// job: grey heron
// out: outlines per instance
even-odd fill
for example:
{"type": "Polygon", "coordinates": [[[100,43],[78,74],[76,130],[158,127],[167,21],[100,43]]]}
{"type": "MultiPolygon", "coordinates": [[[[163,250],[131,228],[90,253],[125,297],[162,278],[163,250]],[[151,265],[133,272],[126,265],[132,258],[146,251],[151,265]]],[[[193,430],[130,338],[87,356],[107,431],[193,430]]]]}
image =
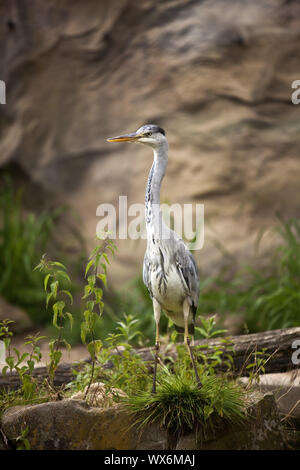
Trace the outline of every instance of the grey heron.
{"type": "Polygon", "coordinates": [[[156,329],[156,349],[152,393],[156,393],[156,376],[160,341],[159,324],[162,311],[172,320],[177,330],[184,332],[184,341],[188,349],[198,386],[201,388],[201,384],[190,343],[189,333],[194,334],[194,325],[199,296],[199,279],[197,266],[191,253],[182,239],[164,223],[160,207],[160,187],[166,171],[168,159],[168,142],[164,130],[157,125],[149,124],[141,127],[133,133],[118,136],[107,139],[108,142],[130,142],[146,144],[152,148],[154,156],[153,162],[147,181],[145,200],[145,215],[147,235],[147,247],[144,258],[143,269],[143,280],[152,299],[156,329]]]}

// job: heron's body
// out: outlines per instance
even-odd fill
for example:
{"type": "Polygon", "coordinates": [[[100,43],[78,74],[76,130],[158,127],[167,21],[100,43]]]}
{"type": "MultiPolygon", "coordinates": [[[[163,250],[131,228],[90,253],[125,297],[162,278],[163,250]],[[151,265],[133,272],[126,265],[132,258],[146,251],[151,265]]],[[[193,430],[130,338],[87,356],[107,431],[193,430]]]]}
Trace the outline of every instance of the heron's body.
{"type": "MultiPolygon", "coordinates": [[[[160,207],[160,190],[162,181],[166,171],[168,159],[168,144],[164,130],[155,125],[147,125],[141,127],[137,132],[108,139],[111,142],[140,142],[152,146],[154,157],[153,163],[148,177],[145,200],[145,214],[147,233],[147,247],[144,259],[143,270],[143,279],[153,301],[154,314],[156,325],[156,337],[157,355],[159,348],[159,322],[162,309],[178,328],[183,329],[185,342],[187,344],[199,386],[201,385],[190,347],[188,335],[189,329],[194,335],[194,323],[199,294],[199,282],[197,266],[189,250],[181,238],[172,230],[163,223],[160,207]]],[[[157,360],[156,356],[153,390],[155,392],[155,384],[157,360]]]]}
{"type": "Polygon", "coordinates": [[[166,171],[168,158],[168,145],[165,139],[154,151],[154,160],[148,178],[145,199],[145,216],[147,232],[147,249],[145,255],[143,269],[143,280],[152,298],[156,299],[166,315],[179,327],[184,327],[183,303],[186,299],[191,307],[192,315],[189,315],[188,323],[192,325],[198,304],[199,288],[198,270],[194,259],[182,239],[172,230],[164,224],[160,210],[160,190],[162,181],[166,171]]]}
{"type": "MultiPolygon", "coordinates": [[[[177,326],[184,327],[183,304],[186,299],[193,308],[193,312],[197,308],[199,292],[199,284],[196,265],[190,253],[182,240],[173,232],[173,237],[167,240],[153,237],[148,242],[144,260],[143,273],[143,278],[144,282],[147,287],[151,297],[157,300],[165,313],[177,326]]],[[[193,322],[193,316],[189,316],[188,324],[193,322]]]]}
{"type": "Polygon", "coordinates": [[[155,242],[150,242],[147,249],[144,260],[143,278],[146,285],[152,298],[155,298],[169,317],[179,326],[183,326],[182,304],[185,298],[188,294],[187,286],[174,265],[174,259],[167,246],[159,240],[155,242]],[[159,249],[154,243],[160,244],[159,249]]]}

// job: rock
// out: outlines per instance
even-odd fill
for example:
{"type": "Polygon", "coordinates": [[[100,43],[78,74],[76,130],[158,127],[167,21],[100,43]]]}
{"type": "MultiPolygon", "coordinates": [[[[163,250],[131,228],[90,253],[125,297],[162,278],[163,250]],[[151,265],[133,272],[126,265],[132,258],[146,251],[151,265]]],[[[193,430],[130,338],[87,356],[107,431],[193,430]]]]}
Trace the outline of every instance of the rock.
{"type": "MultiPolygon", "coordinates": [[[[109,408],[98,408],[89,406],[86,402],[75,399],[66,400],[35,405],[17,406],[7,410],[2,417],[1,426],[8,439],[13,442],[15,438],[28,428],[27,438],[32,450],[70,450],[80,449],[107,450],[111,449],[122,450],[139,450],[168,449],[168,445],[172,440],[165,430],[155,425],[145,426],[142,430],[133,424],[133,420],[119,404],[109,408]]],[[[226,425],[214,435],[206,436],[205,442],[200,442],[197,432],[182,437],[173,446],[178,450],[211,449],[282,449],[285,442],[274,398],[272,394],[253,396],[253,402],[249,410],[252,417],[241,427],[226,425]]]]}
{"type": "MultiPolygon", "coordinates": [[[[291,104],[292,82],[297,78],[300,41],[300,2],[279,0],[187,2],[183,0],[163,2],[131,0],[103,2],[88,0],[84,2],[45,2],[20,0],[17,9],[11,0],[2,0],[0,7],[0,36],[1,46],[0,78],[7,83],[7,105],[1,105],[0,165],[24,169],[24,185],[35,185],[52,195],[44,200],[57,198],[72,205],[80,215],[82,231],[87,240],[93,245],[97,222],[96,209],[100,203],[118,204],[118,195],[128,195],[128,204],[143,203],[146,178],[152,162],[151,151],[141,146],[107,144],[106,137],[137,129],[144,122],[154,122],[166,129],[170,144],[169,166],[162,188],[162,198],[173,203],[203,203],[205,207],[205,246],[196,256],[207,273],[230,261],[231,265],[264,262],[266,254],[277,241],[265,234],[259,255],[255,255],[254,240],[258,231],[277,221],[276,212],[288,217],[299,217],[300,201],[297,197],[300,175],[299,155],[300,147],[299,106],[291,104]],[[216,249],[215,239],[220,240],[227,251],[216,249]]],[[[118,240],[118,257],[109,270],[115,286],[139,273],[146,241],[118,240]]]]}
{"type": "MultiPolygon", "coordinates": [[[[296,369],[292,371],[283,373],[273,373],[261,375],[257,387],[262,393],[271,392],[274,394],[279,411],[282,416],[296,421],[300,424],[300,371],[296,369]]],[[[243,381],[246,383],[248,379],[243,377],[243,381]]]]}
{"type": "Polygon", "coordinates": [[[137,428],[132,427],[132,422],[128,415],[123,411],[120,405],[104,409],[90,407],[86,402],[72,399],[29,406],[17,406],[6,411],[2,418],[2,427],[9,440],[13,441],[27,426],[29,430],[27,437],[32,450],[106,450],[113,449],[118,450],[133,449],[163,449],[166,441],[166,432],[155,426],[148,427],[142,434],[137,428]]]}
{"type": "Polygon", "coordinates": [[[277,450],[286,448],[286,440],[280,420],[274,397],[272,393],[253,397],[253,403],[249,409],[250,418],[242,425],[237,426],[225,425],[210,436],[206,436],[202,441],[199,433],[194,433],[181,437],[177,443],[176,450],[182,450],[186,449],[191,450],[199,449],[204,450],[277,450]]]}
{"type": "Polygon", "coordinates": [[[126,393],[121,390],[116,388],[108,389],[103,382],[94,383],[90,386],[86,399],[85,394],[88,387],[87,386],[83,392],[78,392],[72,395],[71,399],[84,400],[91,406],[103,408],[107,408],[117,406],[117,403],[114,398],[125,397],[126,393]]]}
{"type": "Polygon", "coordinates": [[[13,448],[8,441],[5,435],[1,429],[0,430],[0,451],[11,450],[13,450],[13,448]]]}
{"type": "Polygon", "coordinates": [[[28,331],[33,328],[33,324],[31,320],[28,316],[23,310],[16,306],[10,304],[4,299],[0,296],[0,321],[5,319],[9,319],[15,322],[10,324],[10,328],[15,334],[22,333],[28,331]]]}

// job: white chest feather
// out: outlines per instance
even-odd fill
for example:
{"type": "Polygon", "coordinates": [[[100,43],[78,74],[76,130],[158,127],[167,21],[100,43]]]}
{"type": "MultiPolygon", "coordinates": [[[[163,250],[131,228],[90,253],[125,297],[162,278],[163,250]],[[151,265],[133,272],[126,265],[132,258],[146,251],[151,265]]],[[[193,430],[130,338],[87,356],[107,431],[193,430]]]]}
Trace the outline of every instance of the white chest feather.
{"type": "Polygon", "coordinates": [[[182,313],[182,308],[183,302],[186,296],[186,290],[176,266],[170,263],[164,257],[163,262],[152,265],[150,276],[151,287],[153,295],[166,311],[182,313]]]}

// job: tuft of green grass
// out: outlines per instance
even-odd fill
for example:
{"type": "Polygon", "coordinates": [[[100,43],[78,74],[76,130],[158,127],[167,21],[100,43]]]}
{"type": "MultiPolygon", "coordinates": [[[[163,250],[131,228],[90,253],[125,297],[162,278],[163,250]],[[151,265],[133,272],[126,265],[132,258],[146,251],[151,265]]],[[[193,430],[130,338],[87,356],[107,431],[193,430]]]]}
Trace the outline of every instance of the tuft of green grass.
{"type": "Polygon", "coordinates": [[[126,408],[134,416],[134,423],[142,427],[148,424],[157,424],[166,428],[171,434],[178,435],[196,429],[204,435],[208,429],[213,430],[222,423],[241,424],[246,418],[245,407],[246,401],[244,389],[238,383],[228,380],[225,376],[209,375],[201,375],[202,387],[199,389],[195,381],[190,379],[189,375],[182,373],[171,373],[167,368],[163,367],[157,380],[157,393],[151,395],[149,390],[140,390],[136,393],[122,400],[126,408]]]}

